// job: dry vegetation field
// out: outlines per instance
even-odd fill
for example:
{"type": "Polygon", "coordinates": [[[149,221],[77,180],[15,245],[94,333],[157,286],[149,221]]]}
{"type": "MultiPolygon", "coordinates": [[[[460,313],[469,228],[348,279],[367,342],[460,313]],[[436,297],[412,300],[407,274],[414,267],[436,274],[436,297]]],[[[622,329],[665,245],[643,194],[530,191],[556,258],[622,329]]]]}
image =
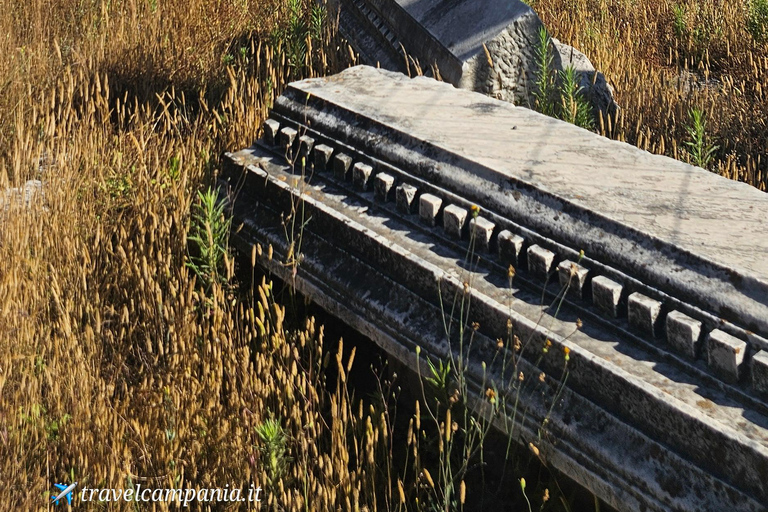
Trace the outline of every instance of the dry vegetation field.
{"type": "Polygon", "coordinates": [[[604,134],[650,151],[684,160],[697,160],[690,153],[697,151],[688,143],[697,140],[690,132],[694,126],[689,113],[694,108],[703,113],[702,149],[714,149],[708,168],[730,178],[747,182],[762,190],[768,190],[768,0],[715,0],[703,2],[696,0],[532,0],[531,3],[553,36],[583,51],[614,87],[617,101],[622,108],[620,117],[609,125],[607,119],[602,128],[604,134]]]}
{"type": "MultiPolygon", "coordinates": [[[[276,303],[267,283],[257,287],[254,307],[245,299],[248,295],[223,279],[203,288],[185,263],[197,192],[210,184],[222,150],[247,146],[256,136],[267,107],[289,79],[328,73],[346,64],[333,52],[338,48],[308,3],[281,0],[62,0],[5,1],[0,4],[0,188],[23,184],[27,179],[42,179],[44,193],[29,210],[12,207],[0,213],[0,509],[14,511],[48,510],[53,483],[77,481],[82,486],[128,489],[140,484],[144,487],[248,486],[252,482],[269,490],[262,495],[270,510],[357,510],[372,503],[371,478],[364,472],[374,441],[368,413],[354,412],[341,380],[325,385],[321,362],[323,330],[309,319],[304,329],[285,330],[283,308],[276,303]]],[[[95,503],[77,505],[82,510],[137,510],[133,503],[108,507],[95,503]]],[[[231,272],[231,260],[217,270],[225,276],[231,272]]],[[[339,46],[339,55],[349,58],[346,46],[339,46]]]]}

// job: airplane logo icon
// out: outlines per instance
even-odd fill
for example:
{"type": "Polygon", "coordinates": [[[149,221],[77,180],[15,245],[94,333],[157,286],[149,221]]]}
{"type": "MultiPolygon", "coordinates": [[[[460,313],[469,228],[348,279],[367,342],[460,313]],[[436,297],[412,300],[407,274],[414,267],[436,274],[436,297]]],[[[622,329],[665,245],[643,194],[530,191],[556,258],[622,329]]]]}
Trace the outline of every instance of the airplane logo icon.
{"type": "Polygon", "coordinates": [[[68,486],[65,484],[54,484],[55,487],[61,491],[57,496],[51,496],[53,504],[60,505],[60,499],[66,496],[67,501],[68,505],[71,505],[72,499],[72,493],[77,485],[77,481],[68,486]]]}

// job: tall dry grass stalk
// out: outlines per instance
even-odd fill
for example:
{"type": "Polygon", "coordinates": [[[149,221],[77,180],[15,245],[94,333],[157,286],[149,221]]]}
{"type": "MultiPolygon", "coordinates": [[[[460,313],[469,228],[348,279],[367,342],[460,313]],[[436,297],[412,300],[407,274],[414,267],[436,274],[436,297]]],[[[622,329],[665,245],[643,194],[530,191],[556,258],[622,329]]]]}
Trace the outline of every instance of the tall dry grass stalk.
{"type": "Polygon", "coordinates": [[[750,32],[750,1],[715,0],[707,3],[690,0],[535,0],[532,4],[554,36],[584,52],[615,88],[617,101],[623,109],[617,119],[604,120],[600,131],[613,138],[626,141],[652,152],[686,160],[691,156],[685,151],[690,111],[696,109],[704,113],[709,136],[719,147],[710,169],[726,177],[746,182],[762,190],[768,188],[768,97],[768,45],[753,36],[754,28],[750,32]]]}
{"type": "MultiPolygon", "coordinates": [[[[365,435],[366,415],[353,409],[343,376],[351,363],[338,355],[338,382],[325,383],[322,330],[311,319],[298,331],[285,330],[285,310],[276,303],[268,283],[262,283],[253,302],[244,294],[215,282],[205,296],[186,265],[191,207],[198,191],[214,177],[222,149],[245,146],[255,139],[268,107],[290,79],[332,72],[344,66],[349,52],[328,26],[309,40],[304,62],[288,62],[286,48],[297,42],[277,37],[286,5],[281,1],[66,1],[6,2],[0,10],[0,92],[0,187],[14,186],[34,177],[43,180],[43,192],[29,209],[13,205],[0,213],[0,475],[0,502],[6,510],[47,510],[53,482],[74,480],[91,487],[185,487],[270,485],[262,495],[271,510],[375,510],[374,471],[366,469],[375,440],[365,435]],[[269,474],[275,466],[264,462],[264,426],[270,421],[285,434],[281,475],[269,474]]],[[[133,510],[134,504],[120,503],[109,510],[133,510]]],[[[102,510],[96,502],[77,507],[102,510]]],[[[311,15],[308,0],[299,14],[311,15]]]]}

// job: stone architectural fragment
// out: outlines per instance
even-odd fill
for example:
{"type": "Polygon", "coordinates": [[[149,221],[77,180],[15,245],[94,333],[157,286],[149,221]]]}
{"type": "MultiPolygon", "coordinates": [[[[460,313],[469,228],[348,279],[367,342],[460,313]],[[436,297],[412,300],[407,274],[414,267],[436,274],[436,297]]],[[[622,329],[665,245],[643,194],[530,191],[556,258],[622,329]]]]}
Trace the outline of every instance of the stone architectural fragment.
{"type": "MultiPolygon", "coordinates": [[[[17,209],[29,209],[38,204],[45,204],[44,183],[39,180],[28,180],[23,186],[9,188],[4,190],[0,190],[0,214],[17,209]]],[[[48,209],[44,205],[43,209],[48,209]]]]}
{"type": "Polygon", "coordinates": [[[278,121],[272,119],[268,119],[263,125],[264,135],[265,142],[270,145],[277,145],[278,141],[278,133],[280,125],[278,121]]]}
{"type": "Polygon", "coordinates": [[[747,354],[747,344],[743,341],[721,330],[714,330],[709,335],[707,339],[707,359],[709,367],[720,377],[727,382],[734,383],[738,381],[740,377],[742,364],[747,354]]]}
{"type": "Polygon", "coordinates": [[[404,213],[413,213],[415,207],[417,191],[416,187],[406,183],[399,185],[396,189],[396,203],[398,210],[404,213]]]}
{"type": "Polygon", "coordinates": [[[289,127],[283,127],[279,133],[279,145],[286,150],[291,150],[298,134],[297,130],[289,127]]]}
{"type": "Polygon", "coordinates": [[[395,178],[389,174],[383,173],[378,173],[374,179],[374,192],[376,199],[382,202],[386,202],[391,200],[393,195],[394,189],[395,178]]]}
{"type": "Polygon", "coordinates": [[[314,170],[320,172],[324,172],[328,170],[328,166],[332,156],[333,152],[333,148],[323,144],[321,144],[314,147],[314,170]]]}
{"type": "Polygon", "coordinates": [[[662,308],[660,302],[637,292],[629,295],[628,302],[628,319],[631,326],[639,330],[648,334],[655,335],[657,330],[662,308]]]}
{"type": "MultiPolygon", "coordinates": [[[[402,53],[403,49],[420,63],[421,67],[429,73],[434,65],[439,69],[441,77],[455,86],[484,93],[503,100],[524,105],[532,105],[538,71],[536,56],[539,30],[544,28],[540,19],[531,7],[521,0],[331,0],[341,8],[340,27],[367,63],[402,72],[406,71],[402,53]]],[[[608,113],[616,109],[611,90],[602,73],[597,72],[583,53],[555,39],[548,39],[554,74],[571,65],[578,74],[580,85],[597,109],[608,113]]]]}
{"type": "Polygon", "coordinates": [[[440,211],[442,204],[442,200],[438,197],[431,194],[422,194],[419,199],[419,214],[422,221],[423,222],[433,228],[437,224],[440,211]]]}
{"type": "MultiPolygon", "coordinates": [[[[765,393],[765,351],[768,346],[768,260],[768,234],[764,229],[768,195],[686,164],[640,151],[517,107],[421,78],[410,79],[370,68],[353,68],[336,77],[292,83],[275,103],[274,119],[349,156],[349,162],[372,162],[392,179],[398,206],[380,201],[383,195],[361,194],[345,173],[300,173],[281,149],[264,141],[225,158],[230,163],[219,180],[239,228],[231,242],[249,258],[254,244],[274,246],[274,258],[260,257],[257,263],[278,278],[289,281],[326,311],[370,338],[401,363],[415,370],[414,347],[430,358],[455,356],[459,347],[446,339],[440,298],[471,295],[478,354],[471,354],[466,372],[470,399],[487,405],[484,382],[505,382],[497,359],[498,341],[513,334],[523,341],[516,361],[525,375],[561,375],[570,367],[555,407],[547,393],[522,393],[519,405],[527,410],[525,423],[508,408],[498,411],[500,421],[514,421],[523,439],[535,437],[544,418],[557,435],[555,444],[541,438],[550,463],[617,509],[648,512],[720,510],[764,512],[768,494],[763,468],[768,466],[768,397],[765,393]],[[460,242],[447,240],[443,233],[416,221],[420,193],[427,192],[455,206],[477,204],[501,230],[494,240],[500,249],[467,265],[466,216],[460,242]],[[537,253],[543,247],[558,255],[589,254],[588,267],[595,275],[585,300],[569,300],[547,308],[556,295],[554,286],[542,291],[542,280],[529,265],[520,265],[511,287],[508,269],[513,257],[537,253]],[[297,274],[283,262],[292,249],[282,227],[287,206],[301,200],[310,221],[303,232],[301,269],[297,274]],[[710,371],[689,357],[672,357],[669,351],[695,344],[697,323],[707,330],[717,324],[723,332],[703,333],[710,371]],[[623,318],[623,289],[633,290],[633,330],[623,318]],[[649,342],[663,324],[670,343],[649,342]],[[596,316],[588,297],[609,314],[596,316]],[[660,299],[671,314],[662,309],[653,320],[660,299]],[[582,329],[573,329],[576,318],[584,319],[582,329]],[[627,464],[627,446],[631,446],[632,464],[627,464]]],[[[499,395],[511,400],[510,391],[499,388],[499,395]]]]}
{"type": "Polygon", "coordinates": [[[588,269],[576,263],[569,260],[563,260],[558,266],[558,273],[560,286],[564,288],[568,286],[568,293],[574,296],[581,298],[583,295],[589,271],[588,269]]]}
{"type": "Polygon", "coordinates": [[[592,295],[595,306],[605,314],[611,318],[617,318],[621,313],[622,285],[604,276],[597,276],[592,281],[592,295]]]}
{"type": "Polygon", "coordinates": [[[692,359],[697,357],[702,326],[701,322],[694,319],[678,311],[671,311],[666,318],[666,331],[667,341],[678,353],[692,359]]]}
{"type": "Polygon", "coordinates": [[[359,189],[365,191],[368,189],[368,184],[370,179],[373,172],[373,168],[369,165],[359,162],[354,165],[352,172],[353,184],[359,189]]]}
{"type": "Polygon", "coordinates": [[[469,226],[470,232],[475,238],[476,249],[479,251],[488,251],[490,246],[491,239],[495,226],[495,224],[481,216],[470,219],[469,226]]]}
{"type": "Polygon", "coordinates": [[[346,180],[352,163],[352,157],[348,155],[343,153],[335,154],[334,161],[334,176],[338,179],[342,180],[346,180]]]}
{"type": "Polygon", "coordinates": [[[753,356],[751,370],[752,385],[756,392],[765,397],[768,397],[768,350],[761,350],[753,356]]]}
{"type": "Polygon", "coordinates": [[[527,252],[528,260],[528,268],[531,273],[539,277],[546,278],[551,270],[555,259],[555,253],[537,245],[534,245],[529,247],[527,252]]]}
{"type": "Polygon", "coordinates": [[[503,264],[508,264],[516,267],[520,264],[519,257],[523,247],[524,239],[519,236],[514,234],[507,230],[502,230],[498,236],[498,247],[499,257],[502,261],[503,264]]]}
{"type": "Polygon", "coordinates": [[[443,225],[446,233],[450,236],[457,239],[461,238],[468,214],[467,210],[456,205],[448,205],[443,212],[443,225]]]}
{"type": "Polygon", "coordinates": [[[309,159],[315,142],[313,138],[307,135],[302,135],[299,139],[299,156],[304,159],[305,159],[304,164],[308,166],[310,164],[309,159]]]}

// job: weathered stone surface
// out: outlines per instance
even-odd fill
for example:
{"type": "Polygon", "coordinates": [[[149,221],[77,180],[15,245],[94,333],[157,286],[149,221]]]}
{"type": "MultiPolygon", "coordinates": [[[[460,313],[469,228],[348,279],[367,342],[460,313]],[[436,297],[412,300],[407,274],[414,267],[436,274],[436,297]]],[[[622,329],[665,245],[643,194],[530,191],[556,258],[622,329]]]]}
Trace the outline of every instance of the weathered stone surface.
{"type": "Polygon", "coordinates": [[[279,135],[279,145],[286,150],[291,150],[298,134],[298,132],[294,129],[289,127],[285,127],[280,130],[279,135]]]}
{"type": "Polygon", "coordinates": [[[475,238],[476,249],[479,251],[489,251],[491,239],[495,226],[495,224],[480,216],[470,219],[469,228],[470,232],[475,238]]]}
{"type": "Polygon", "coordinates": [[[373,172],[373,168],[369,165],[359,162],[354,165],[352,172],[353,180],[353,184],[359,189],[366,191],[368,188],[368,183],[373,172]]]}
{"type": "MultiPolygon", "coordinates": [[[[458,87],[489,94],[496,98],[525,105],[532,105],[537,74],[536,53],[539,29],[544,27],[532,7],[519,0],[369,0],[363,3],[353,0],[336,0],[342,7],[341,29],[373,66],[379,61],[386,69],[406,72],[399,44],[428,72],[435,64],[444,79],[458,87]],[[384,34],[394,33],[394,40],[384,34]],[[395,38],[398,46],[392,47],[395,38]]],[[[555,73],[570,65],[580,74],[582,87],[597,108],[607,113],[615,108],[611,90],[602,74],[597,72],[584,54],[556,40],[552,40],[550,45],[555,73]]]]}
{"type": "Polygon", "coordinates": [[[343,153],[338,153],[334,158],[334,176],[338,179],[342,180],[346,180],[352,163],[352,157],[348,155],[343,153]]]}
{"type": "Polygon", "coordinates": [[[668,343],[679,353],[692,359],[696,358],[698,353],[702,324],[698,321],[678,311],[671,311],[666,318],[666,334],[668,343]]]}
{"type": "Polygon", "coordinates": [[[304,135],[299,138],[299,156],[305,159],[305,164],[309,165],[310,162],[308,160],[311,154],[315,142],[313,138],[306,135],[304,135]]]}
{"type": "Polygon", "coordinates": [[[305,108],[308,93],[313,109],[328,105],[357,113],[355,124],[315,118],[313,127],[361,147],[370,147],[371,136],[366,130],[375,126],[379,139],[384,132],[391,142],[377,149],[378,158],[403,168],[429,170],[428,180],[461,190],[468,200],[534,229],[545,229],[550,237],[668,294],[692,298],[701,309],[758,334],[768,337],[768,262],[768,233],[762,212],[768,211],[768,195],[746,185],[668,158],[652,154],[504,102],[497,101],[423,77],[412,79],[386,71],[357,66],[331,79],[314,79],[296,83],[278,103],[277,109],[289,109],[290,95],[296,95],[296,109],[305,108]],[[484,179],[468,178],[467,173],[484,179]]]}
{"type": "Polygon", "coordinates": [[[323,308],[380,344],[389,354],[414,368],[414,346],[433,357],[444,358],[457,348],[445,341],[439,297],[465,292],[472,295],[472,319],[480,325],[466,375],[471,388],[482,390],[468,399],[488,402],[482,395],[484,379],[500,379],[498,365],[483,369],[482,361],[496,361],[495,339],[508,336],[508,321],[519,339],[529,340],[518,361],[527,376],[543,372],[555,381],[564,370],[563,348],[570,348],[567,382],[554,409],[542,393],[525,394],[519,403],[528,411],[526,424],[517,424],[522,441],[535,438],[545,416],[549,435],[542,438],[549,465],[568,474],[619,510],[677,511],[726,510],[765,512],[768,490],[762,469],[768,467],[768,400],[759,397],[759,363],[750,366],[749,353],[766,346],[766,261],[758,255],[768,244],[763,217],[749,208],[768,212],[765,195],[687,165],[650,155],[511,106],[423,79],[407,80],[379,71],[352,69],[336,77],[293,84],[276,103],[274,117],[349,154],[354,161],[376,161],[376,170],[393,176],[403,199],[400,207],[357,192],[351,182],[316,172],[307,185],[278,150],[262,145],[227,157],[249,176],[231,175],[230,182],[238,187],[232,215],[243,227],[232,240],[249,255],[253,242],[275,246],[275,258],[259,260],[273,274],[292,281],[323,308]],[[612,318],[621,309],[622,285],[710,327],[716,325],[744,343],[744,352],[726,341],[707,352],[712,372],[699,361],[669,355],[669,346],[612,318]],[[600,317],[586,300],[569,300],[547,308],[556,298],[555,286],[542,290],[542,280],[523,264],[510,283],[508,253],[501,249],[505,238],[517,251],[536,246],[551,249],[555,261],[574,260],[584,248],[583,264],[599,277],[592,279],[592,300],[598,306],[600,283],[606,286],[611,317],[600,317]],[[466,266],[467,238],[448,240],[444,233],[415,221],[416,200],[426,192],[456,206],[475,204],[499,230],[499,256],[489,254],[466,266]],[[281,225],[286,207],[300,196],[310,220],[304,231],[301,269],[296,276],[280,260],[290,250],[281,225]],[[545,339],[553,344],[542,358],[545,339]],[[751,372],[753,379],[730,378],[751,372]],[[738,205],[739,215],[727,212],[738,205]]]}
{"type": "Polygon", "coordinates": [[[592,281],[592,295],[595,306],[605,314],[612,318],[617,318],[621,312],[620,308],[623,288],[620,284],[613,281],[603,276],[597,276],[592,281]]]}
{"type": "Polygon", "coordinates": [[[417,190],[416,187],[409,184],[401,184],[396,189],[396,204],[399,211],[405,213],[413,213],[415,207],[417,190]]]}
{"type": "Polygon", "coordinates": [[[589,271],[588,269],[576,263],[569,260],[563,260],[558,266],[558,273],[560,286],[564,288],[568,287],[568,293],[574,296],[582,298],[589,271]]]}
{"type": "Polygon", "coordinates": [[[442,204],[442,200],[438,197],[431,194],[422,194],[419,199],[419,214],[422,221],[423,222],[433,228],[437,224],[438,218],[442,204]]]}
{"type": "Polygon", "coordinates": [[[653,335],[657,332],[658,324],[660,318],[662,306],[660,302],[644,295],[639,293],[632,293],[628,298],[628,319],[631,326],[643,332],[653,335]]]}
{"type": "Polygon", "coordinates": [[[614,90],[607,82],[605,76],[594,67],[586,55],[576,49],[553,38],[552,42],[556,50],[554,65],[556,69],[565,69],[571,66],[580,78],[580,86],[594,108],[605,113],[613,113],[619,108],[614,99],[614,90]]]}
{"type": "Polygon", "coordinates": [[[528,267],[531,273],[539,277],[547,277],[552,268],[555,258],[555,254],[547,249],[541,247],[537,245],[530,246],[527,251],[528,263],[528,267]]]}
{"type": "Polygon", "coordinates": [[[708,335],[707,342],[707,359],[709,367],[724,380],[728,382],[734,383],[738,381],[740,377],[740,370],[747,354],[747,344],[743,341],[735,337],[720,330],[714,330],[708,335]]]}
{"type": "Polygon", "coordinates": [[[323,144],[319,144],[314,149],[314,169],[319,172],[323,172],[327,170],[330,161],[333,153],[333,148],[323,144]]]}
{"type": "Polygon", "coordinates": [[[516,267],[520,265],[519,256],[523,248],[524,238],[514,234],[507,230],[502,230],[498,236],[498,245],[499,257],[502,261],[503,264],[510,264],[516,267]]]}
{"type": "Polygon", "coordinates": [[[272,119],[268,119],[263,126],[264,134],[264,138],[267,144],[272,145],[277,145],[278,141],[277,138],[280,125],[278,121],[272,119]]]}
{"type": "Polygon", "coordinates": [[[374,179],[374,192],[376,199],[382,202],[386,202],[391,200],[393,195],[394,189],[395,178],[389,174],[383,173],[378,173],[374,179]]]}
{"type": "Polygon", "coordinates": [[[753,388],[761,395],[768,397],[768,351],[762,350],[753,356],[751,368],[752,368],[751,375],[753,388]]]}
{"type": "Polygon", "coordinates": [[[461,238],[468,214],[467,210],[456,205],[448,205],[443,212],[443,225],[446,233],[450,236],[457,239],[461,238]]]}
{"type": "MultiPolygon", "coordinates": [[[[568,385],[562,389],[558,406],[552,408],[546,393],[525,394],[519,402],[534,429],[519,424],[516,431],[526,439],[536,439],[538,422],[548,417],[548,430],[557,438],[555,445],[541,444],[550,465],[568,474],[620,510],[639,511],[764,510],[761,500],[768,491],[759,484],[762,474],[756,469],[768,459],[768,419],[712,386],[695,371],[687,374],[652,352],[615,337],[622,331],[605,330],[597,323],[577,331],[573,323],[543,312],[538,304],[541,291],[517,291],[510,311],[508,281],[481,263],[469,277],[457,264],[465,257],[465,248],[446,246],[435,230],[413,231],[414,222],[377,214],[367,216],[356,199],[347,205],[339,189],[324,184],[301,196],[313,221],[307,227],[302,249],[305,256],[296,283],[300,290],[332,314],[380,344],[388,353],[413,369],[415,345],[434,357],[445,357],[439,306],[424,299],[434,295],[438,281],[447,295],[462,289],[462,278],[473,281],[473,315],[483,327],[475,334],[479,345],[489,344],[505,331],[508,318],[522,340],[544,335],[552,341],[553,361],[563,361],[562,348],[567,338],[571,361],[568,385]],[[632,464],[627,464],[627,446],[631,446],[632,464]],[[582,391],[571,391],[575,382],[582,391]]],[[[241,195],[233,215],[245,225],[233,240],[249,255],[253,242],[275,246],[275,257],[259,261],[275,274],[289,280],[292,276],[280,259],[288,250],[277,213],[291,193],[290,166],[283,171],[267,161],[247,167],[255,176],[253,186],[246,183],[243,189],[254,196],[241,195]],[[262,206],[252,219],[254,199],[262,206]],[[267,179],[267,189],[258,189],[267,179]]],[[[540,345],[536,344],[518,363],[527,376],[543,371],[557,376],[562,369],[529,366],[541,353],[540,345]]],[[[474,363],[466,376],[475,387],[488,375],[496,378],[494,365],[485,372],[474,363]]],[[[558,313],[566,318],[575,315],[566,303],[558,313]]],[[[244,157],[232,157],[237,161],[248,162],[244,157]]]]}

